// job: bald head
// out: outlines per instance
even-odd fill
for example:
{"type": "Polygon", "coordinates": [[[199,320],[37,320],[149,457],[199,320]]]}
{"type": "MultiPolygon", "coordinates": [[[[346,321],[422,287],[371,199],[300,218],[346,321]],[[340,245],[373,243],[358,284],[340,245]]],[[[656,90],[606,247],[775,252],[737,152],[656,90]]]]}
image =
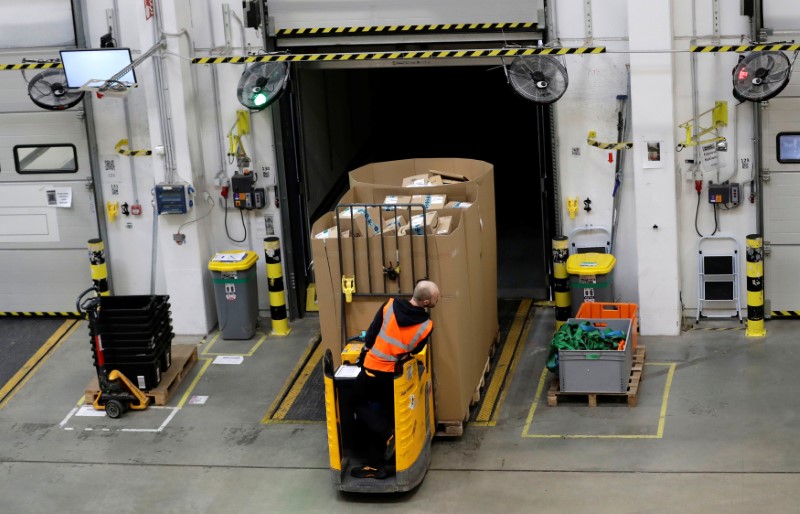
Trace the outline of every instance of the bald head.
{"type": "Polygon", "coordinates": [[[438,287],[433,281],[423,280],[416,285],[413,295],[412,302],[419,307],[425,307],[432,308],[436,306],[440,296],[440,292],[438,287]]]}

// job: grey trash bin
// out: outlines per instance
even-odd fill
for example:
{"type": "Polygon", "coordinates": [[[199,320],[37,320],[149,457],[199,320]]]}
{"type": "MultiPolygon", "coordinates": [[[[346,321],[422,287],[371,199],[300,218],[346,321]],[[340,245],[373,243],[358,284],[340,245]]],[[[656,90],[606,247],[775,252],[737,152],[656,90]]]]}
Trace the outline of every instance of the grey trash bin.
{"type": "Polygon", "coordinates": [[[255,335],[258,316],[258,290],[255,264],[259,256],[253,251],[238,251],[218,252],[207,265],[212,274],[219,327],[222,339],[250,339],[255,335]]]}

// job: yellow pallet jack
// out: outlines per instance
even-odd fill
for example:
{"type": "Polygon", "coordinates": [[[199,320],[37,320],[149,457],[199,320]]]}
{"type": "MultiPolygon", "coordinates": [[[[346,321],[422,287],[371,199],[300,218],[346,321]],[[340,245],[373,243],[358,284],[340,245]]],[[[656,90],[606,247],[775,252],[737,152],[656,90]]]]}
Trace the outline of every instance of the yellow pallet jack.
{"type": "MultiPolygon", "coordinates": [[[[129,410],[144,410],[149,406],[151,398],[147,396],[137,387],[121,372],[115,369],[108,371],[103,348],[100,336],[96,335],[92,337],[92,343],[95,353],[99,390],[92,403],[95,410],[104,410],[109,417],[114,419],[118,418],[129,410]]],[[[78,311],[84,313],[89,321],[90,327],[96,323],[97,312],[100,298],[96,296],[84,300],[84,296],[91,292],[99,294],[96,286],[92,286],[79,295],[76,304],[78,311]]]]}
{"type": "Polygon", "coordinates": [[[417,354],[409,357],[394,376],[395,449],[394,458],[394,474],[383,479],[351,477],[350,470],[364,464],[358,449],[358,441],[354,438],[355,424],[352,396],[356,378],[360,368],[355,363],[364,343],[349,343],[342,352],[342,365],[334,371],[331,351],[327,350],[323,359],[327,429],[331,476],[335,487],[343,492],[384,493],[409,491],[421,483],[430,464],[432,438],[435,431],[435,422],[430,358],[427,347],[417,354]]]}
{"type": "Polygon", "coordinates": [[[100,389],[93,402],[93,407],[97,410],[104,410],[110,418],[118,418],[128,410],[145,410],[149,405],[151,399],[140,390],[122,373],[117,370],[113,370],[105,377],[105,369],[98,374],[98,381],[100,389]]]}

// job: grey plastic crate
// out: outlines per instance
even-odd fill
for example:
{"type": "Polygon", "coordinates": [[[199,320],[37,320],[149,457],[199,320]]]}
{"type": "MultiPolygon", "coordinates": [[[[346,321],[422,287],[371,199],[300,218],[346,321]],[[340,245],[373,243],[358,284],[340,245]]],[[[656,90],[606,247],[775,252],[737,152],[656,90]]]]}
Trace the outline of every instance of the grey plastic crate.
{"type": "Polygon", "coordinates": [[[602,330],[607,329],[624,331],[626,335],[626,342],[624,350],[602,350],[598,351],[576,350],[559,350],[559,364],[560,392],[601,393],[625,393],[628,386],[632,363],[631,319],[578,319],[572,318],[567,320],[568,324],[592,323],[602,330]]]}

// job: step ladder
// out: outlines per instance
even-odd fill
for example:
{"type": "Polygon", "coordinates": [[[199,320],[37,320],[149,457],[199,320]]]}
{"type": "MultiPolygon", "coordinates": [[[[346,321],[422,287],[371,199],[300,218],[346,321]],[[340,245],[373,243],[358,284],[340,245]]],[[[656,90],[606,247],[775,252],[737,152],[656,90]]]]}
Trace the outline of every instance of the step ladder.
{"type": "Polygon", "coordinates": [[[696,322],[703,318],[737,318],[741,324],[742,320],[740,297],[740,276],[739,272],[740,244],[734,236],[729,235],[703,236],[698,243],[698,282],[697,286],[698,298],[696,322]]]}

